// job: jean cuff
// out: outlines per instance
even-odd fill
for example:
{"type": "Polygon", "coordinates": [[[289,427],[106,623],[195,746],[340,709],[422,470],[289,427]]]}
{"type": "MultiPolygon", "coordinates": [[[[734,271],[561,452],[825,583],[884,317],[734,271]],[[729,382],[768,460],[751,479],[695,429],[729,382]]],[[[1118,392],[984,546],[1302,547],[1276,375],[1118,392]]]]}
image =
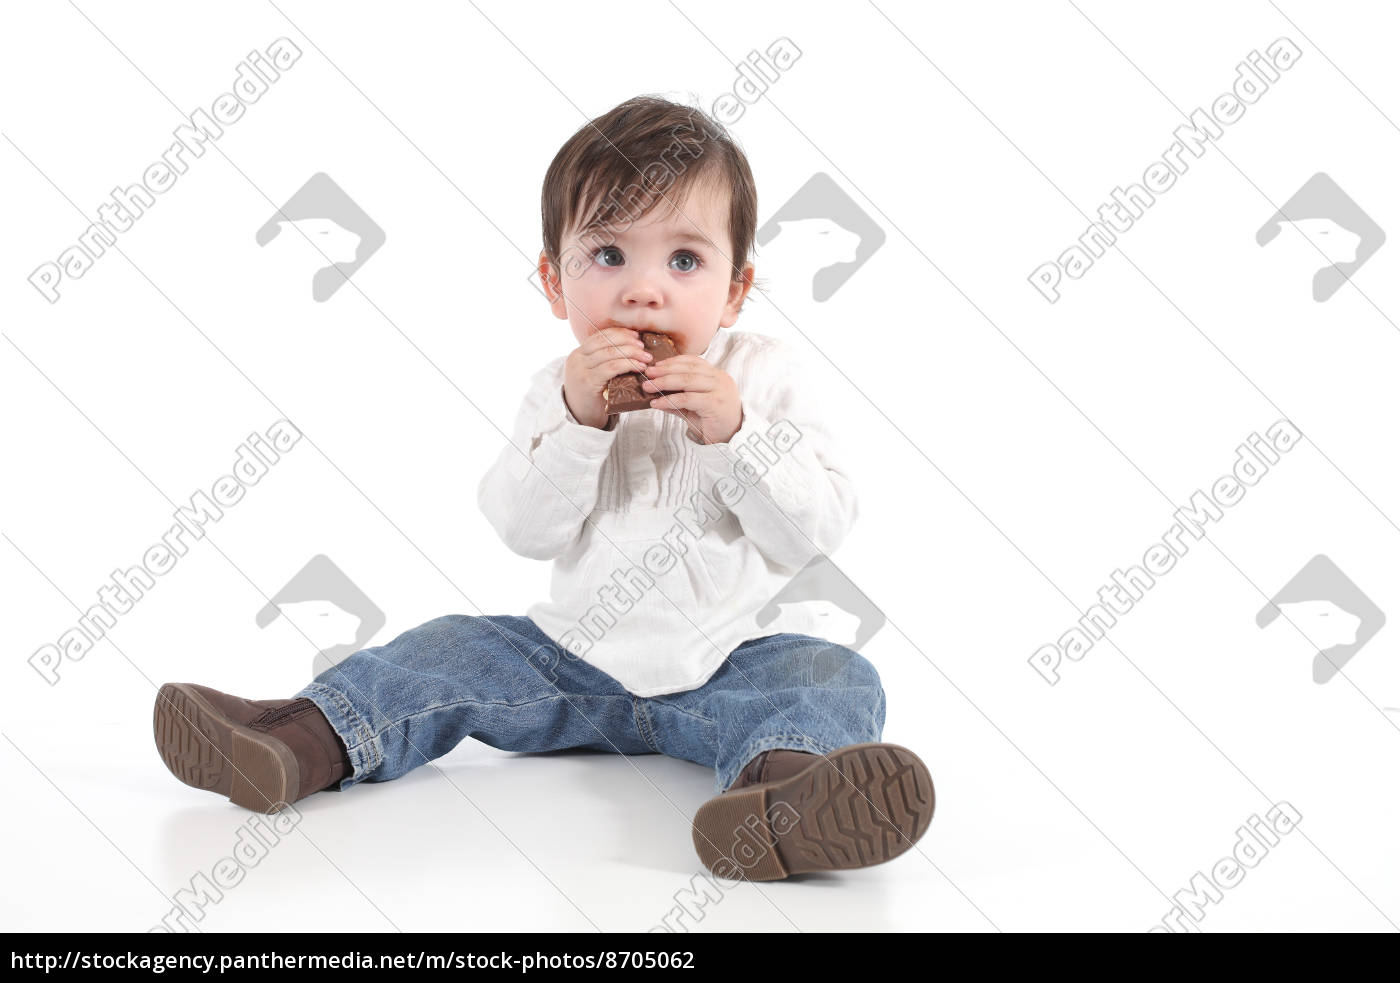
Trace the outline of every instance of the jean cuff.
{"type": "Polygon", "coordinates": [[[320,682],[311,682],[295,696],[311,699],[323,713],[346,747],[349,760],[352,766],[352,773],[341,781],[336,788],[343,790],[365,779],[384,761],[384,754],[379,739],[363,716],[354,708],[344,693],[320,682]]]}
{"type": "Polygon", "coordinates": [[[834,746],[820,743],[805,735],[789,734],[780,734],[754,739],[747,743],[733,765],[723,771],[716,769],[716,794],[723,793],[737,780],[744,767],[756,756],[766,750],[775,749],[786,749],[806,751],[824,756],[837,748],[834,746]]]}

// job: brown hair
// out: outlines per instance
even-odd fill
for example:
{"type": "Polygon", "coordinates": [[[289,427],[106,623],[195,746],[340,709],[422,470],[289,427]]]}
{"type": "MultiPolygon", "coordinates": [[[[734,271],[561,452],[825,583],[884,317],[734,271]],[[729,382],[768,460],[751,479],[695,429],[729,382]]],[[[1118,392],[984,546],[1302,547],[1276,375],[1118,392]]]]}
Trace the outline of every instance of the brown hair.
{"type": "MultiPolygon", "coordinates": [[[[541,197],[543,239],[546,255],[562,275],[568,271],[560,252],[563,235],[577,224],[587,233],[595,229],[602,240],[640,218],[665,199],[673,202],[702,176],[719,180],[730,189],[728,228],[732,251],[732,278],[738,280],[752,250],[757,222],[757,197],[755,183],[745,155],[720,124],[703,111],[654,96],[640,96],[628,100],[581,127],[560,149],[546,172],[541,197]]],[[[574,263],[592,259],[590,255],[568,257],[574,263]]]]}

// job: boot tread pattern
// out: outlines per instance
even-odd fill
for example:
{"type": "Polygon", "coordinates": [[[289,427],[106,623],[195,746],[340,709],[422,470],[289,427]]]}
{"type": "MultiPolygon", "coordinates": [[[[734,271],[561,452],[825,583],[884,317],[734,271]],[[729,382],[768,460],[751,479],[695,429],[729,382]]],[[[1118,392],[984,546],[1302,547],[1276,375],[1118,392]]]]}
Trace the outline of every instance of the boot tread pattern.
{"type": "Polygon", "coordinates": [[[793,804],[801,818],[797,826],[784,836],[780,848],[790,872],[860,867],[884,862],[904,852],[926,830],[933,812],[932,784],[926,769],[914,755],[889,747],[853,748],[831,757],[831,766],[812,768],[795,778],[798,788],[781,796],[793,804]]]}
{"type": "Polygon", "coordinates": [[[217,791],[224,776],[227,762],[208,735],[212,728],[199,706],[174,685],[167,684],[158,691],[154,714],[155,739],[162,759],[170,771],[185,784],[205,790],[217,791]]]}
{"type": "Polygon", "coordinates": [[[841,747],[789,778],[731,790],[713,798],[700,807],[693,824],[693,839],[703,864],[718,876],[756,881],[779,880],[793,874],[857,868],[882,863],[908,851],[930,826],[936,803],[932,779],[922,760],[909,749],[886,743],[867,743],[841,747]]]}

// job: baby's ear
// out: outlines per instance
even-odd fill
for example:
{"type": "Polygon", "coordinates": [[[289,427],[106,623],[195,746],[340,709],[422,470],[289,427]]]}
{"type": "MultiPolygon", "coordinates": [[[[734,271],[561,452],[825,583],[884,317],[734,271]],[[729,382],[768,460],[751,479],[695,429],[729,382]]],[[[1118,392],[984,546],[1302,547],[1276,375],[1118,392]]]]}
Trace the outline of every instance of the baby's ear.
{"type": "Polygon", "coordinates": [[[744,266],[739,279],[730,281],[728,297],[720,322],[721,327],[730,327],[736,322],[744,301],[754,284],[755,265],[750,261],[744,266]]]}
{"type": "Polygon", "coordinates": [[[552,312],[557,318],[566,319],[568,315],[560,277],[557,268],[550,259],[546,251],[542,251],[539,256],[537,267],[537,274],[552,312]]]}

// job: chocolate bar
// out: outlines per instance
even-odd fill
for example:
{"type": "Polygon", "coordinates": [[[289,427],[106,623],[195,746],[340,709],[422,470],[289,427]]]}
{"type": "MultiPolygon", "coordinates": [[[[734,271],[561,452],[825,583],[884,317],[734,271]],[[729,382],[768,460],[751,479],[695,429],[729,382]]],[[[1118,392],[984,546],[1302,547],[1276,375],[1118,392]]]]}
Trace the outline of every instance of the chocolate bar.
{"type": "MultiPolygon", "coordinates": [[[[603,390],[603,398],[608,414],[614,414],[651,408],[651,400],[664,395],[674,395],[676,391],[654,393],[642,389],[642,384],[647,378],[642,372],[628,372],[610,379],[603,390]]],[[[678,354],[670,338],[662,333],[642,331],[640,338],[646,350],[653,355],[651,365],[678,354]]]]}

